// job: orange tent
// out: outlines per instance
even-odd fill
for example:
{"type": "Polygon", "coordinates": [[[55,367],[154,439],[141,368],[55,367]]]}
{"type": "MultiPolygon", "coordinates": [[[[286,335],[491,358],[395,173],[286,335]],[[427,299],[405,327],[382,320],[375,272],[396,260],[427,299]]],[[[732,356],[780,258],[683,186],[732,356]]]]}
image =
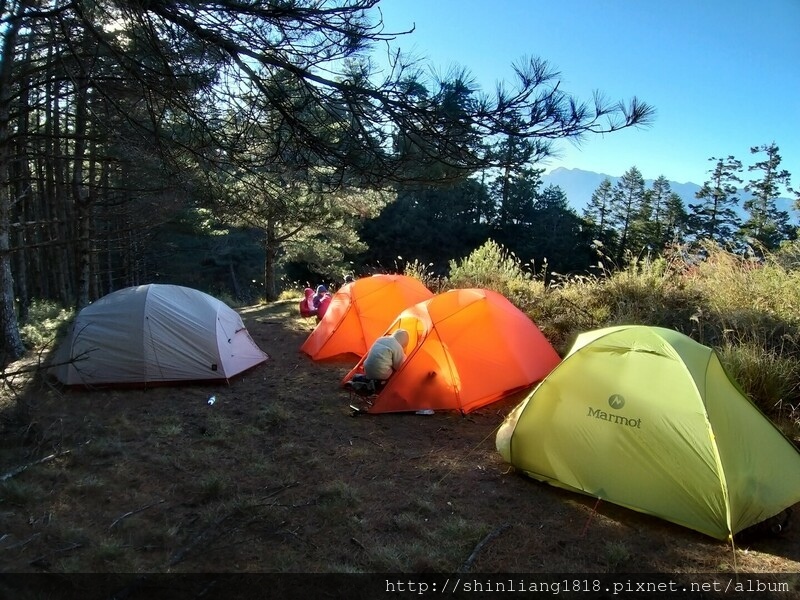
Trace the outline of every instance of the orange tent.
{"type": "Polygon", "coordinates": [[[359,358],[364,355],[375,340],[382,335],[386,328],[401,311],[408,307],[432,297],[433,293],[415,278],[394,274],[378,274],[346,284],[335,293],[322,319],[303,344],[300,350],[316,361],[354,353],[359,358]]]}
{"type": "MultiPolygon", "coordinates": [[[[400,328],[409,332],[409,343],[406,349],[406,360],[374,400],[368,412],[373,413],[412,411],[427,409],[456,410],[468,413],[543,379],[560,361],[560,357],[532,320],[499,293],[484,289],[459,289],[446,292],[402,311],[386,331],[387,335],[400,328]]],[[[363,358],[343,380],[343,384],[362,371],[363,358]]]]}

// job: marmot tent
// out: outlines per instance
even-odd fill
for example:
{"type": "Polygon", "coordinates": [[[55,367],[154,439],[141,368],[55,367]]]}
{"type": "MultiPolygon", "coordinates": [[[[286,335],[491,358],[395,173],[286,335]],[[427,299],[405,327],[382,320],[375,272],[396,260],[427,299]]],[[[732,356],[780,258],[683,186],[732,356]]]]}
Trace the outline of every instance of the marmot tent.
{"type": "Polygon", "coordinates": [[[174,285],[150,284],[123,289],[104,296],[79,312],[67,336],[54,355],[50,373],[66,385],[141,384],[207,380],[225,380],[268,359],[267,355],[253,342],[238,313],[222,302],[198,290],[174,285]]]}
{"type": "Polygon", "coordinates": [[[678,332],[658,327],[620,326],[581,334],[561,364],[509,415],[497,434],[497,447],[505,460],[531,477],[668,520],[722,540],[775,514],[800,501],[800,454],[779,430],[747,399],[725,371],[715,351],[678,332]]]}
{"type": "Polygon", "coordinates": [[[301,347],[301,351],[315,360],[338,358],[351,354],[357,359],[364,355],[372,344],[400,312],[406,308],[434,296],[418,279],[402,275],[390,274],[379,274],[355,280],[343,286],[334,295],[323,317],[301,347]]]}
{"type": "MultiPolygon", "coordinates": [[[[374,400],[368,412],[375,413],[426,410],[458,410],[467,413],[529,386],[545,377],[560,361],[559,356],[535,324],[500,293],[484,289],[457,289],[440,294],[405,310],[391,324],[386,334],[403,328],[410,334],[406,360],[374,400]]],[[[344,379],[343,384],[362,371],[363,358],[344,379]]]]}

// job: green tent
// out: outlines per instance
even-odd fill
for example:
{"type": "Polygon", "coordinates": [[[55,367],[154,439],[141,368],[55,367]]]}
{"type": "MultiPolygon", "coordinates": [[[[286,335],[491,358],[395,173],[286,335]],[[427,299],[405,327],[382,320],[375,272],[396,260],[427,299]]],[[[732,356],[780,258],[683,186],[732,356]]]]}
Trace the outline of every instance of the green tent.
{"type": "Polygon", "coordinates": [[[580,334],[567,356],[508,417],[497,433],[497,448],[508,463],[536,479],[678,523],[721,540],[777,514],[800,500],[800,453],[748,399],[726,373],[715,351],[674,330],[643,326],[618,326],[580,334]]]}

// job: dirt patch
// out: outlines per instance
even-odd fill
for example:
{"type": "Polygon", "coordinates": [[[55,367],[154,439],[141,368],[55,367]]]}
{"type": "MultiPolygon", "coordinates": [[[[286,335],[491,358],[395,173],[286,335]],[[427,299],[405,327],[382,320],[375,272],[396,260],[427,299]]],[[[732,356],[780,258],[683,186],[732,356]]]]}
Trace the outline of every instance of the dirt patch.
{"type": "Polygon", "coordinates": [[[294,301],[241,310],[252,337],[272,359],[224,385],[193,385],[134,390],[57,390],[37,379],[5,401],[1,415],[0,475],[50,455],[55,456],[0,483],[0,563],[4,572],[455,572],[460,569],[484,573],[723,572],[800,573],[800,526],[777,538],[765,538],[736,548],[664,521],[543,484],[511,472],[493,446],[496,429],[521,397],[511,398],[471,414],[351,416],[349,395],[338,384],[353,363],[316,364],[298,352],[314,323],[294,317],[294,301]]]}

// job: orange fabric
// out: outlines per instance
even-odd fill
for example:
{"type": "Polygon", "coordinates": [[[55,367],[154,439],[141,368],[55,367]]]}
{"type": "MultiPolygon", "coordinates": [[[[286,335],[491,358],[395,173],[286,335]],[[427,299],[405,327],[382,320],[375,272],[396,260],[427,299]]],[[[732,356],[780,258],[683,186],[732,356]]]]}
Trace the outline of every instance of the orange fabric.
{"type": "Polygon", "coordinates": [[[401,312],[408,307],[430,298],[434,295],[419,280],[402,275],[381,274],[359,279],[340,288],[333,296],[319,323],[302,345],[300,350],[316,361],[351,354],[360,358],[401,312]]]}
{"type": "MultiPolygon", "coordinates": [[[[473,411],[542,380],[560,361],[560,357],[532,320],[497,292],[483,289],[461,289],[448,291],[403,311],[387,329],[387,334],[401,328],[409,332],[411,339],[406,349],[407,359],[375,399],[369,413],[415,411],[423,409],[473,411]]],[[[343,383],[362,370],[363,358],[344,379],[343,383]]]]}

